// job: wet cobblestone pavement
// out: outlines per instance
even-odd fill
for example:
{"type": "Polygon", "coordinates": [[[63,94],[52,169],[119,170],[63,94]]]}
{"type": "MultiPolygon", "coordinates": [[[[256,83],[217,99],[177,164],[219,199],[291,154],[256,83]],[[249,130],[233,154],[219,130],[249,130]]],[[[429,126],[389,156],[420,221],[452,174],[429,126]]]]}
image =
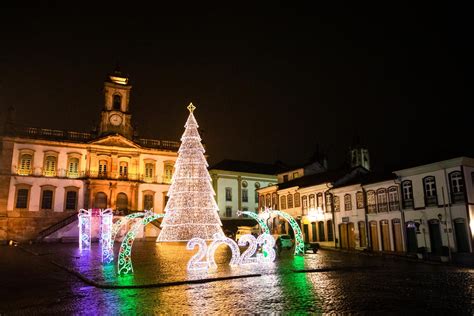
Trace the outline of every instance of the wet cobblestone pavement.
{"type": "Polygon", "coordinates": [[[101,268],[97,243],[89,253],[82,256],[78,253],[76,244],[44,244],[21,247],[0,246],[0,268],[2,272],[2,280],[0,288],[0,313],[10,315],[57,314],[113,315],[142,314],[251,314],[276,312],[285,314],[306,313],[350,313],[354,314],[383,313],[397,314],[401,313],[473,314],[474,294],[474,269],[410,261],[325,250],[321,250],[316,254],[309,253],[303,258],[294,256],[287,250],[273,264],[242,268],[228,268],[228,251],[222,246],[215,257],[219,267],[217,271],[188,274],[185,269],[188,259],[194,252],[186,251],[184,245],[174,244],[159,244],[136,241],[133,250],[134,276],[117,278],[114,266],[101,268]],[[112,285],[147,285],[166,282],[258,273],[262,276],[205,283],[154,288],[112,289],[98,288],[82,281],[74,275],[52,264],[51,260],[73,269],[91,280],[112,285]],[[294,272],[308,269],[313,272],[294,272]]]}

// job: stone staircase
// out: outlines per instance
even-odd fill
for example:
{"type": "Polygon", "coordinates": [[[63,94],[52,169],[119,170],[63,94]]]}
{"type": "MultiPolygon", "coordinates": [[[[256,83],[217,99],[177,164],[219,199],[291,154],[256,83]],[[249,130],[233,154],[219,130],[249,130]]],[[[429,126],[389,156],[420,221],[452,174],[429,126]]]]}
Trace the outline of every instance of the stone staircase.
{"type": "Polygon", "coordinates": [[[41,242],[46,237],[57,231],[62,228],[72,223],[77,220],[78,220],[78,216],[76,212],[70,216],[58,222],[39,232],[36,237],[34,241],[37,242],[41,242]]]}

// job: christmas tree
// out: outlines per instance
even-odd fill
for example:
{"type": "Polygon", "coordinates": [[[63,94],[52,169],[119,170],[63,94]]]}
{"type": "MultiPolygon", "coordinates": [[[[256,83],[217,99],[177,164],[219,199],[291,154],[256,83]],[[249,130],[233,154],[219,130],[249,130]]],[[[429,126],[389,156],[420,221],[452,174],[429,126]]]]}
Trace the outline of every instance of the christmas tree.
{"type": "Polygon", "coordinates": [[[208,165],[204,155],[205,149],[201,143],[201,139],[198,130],[198,125],[193,114],[195,108],[192,103],[187,107],[190,113],[185,126],[185,130],[181,138],[181,145],[178,151],[178,157],[175,164],[175,168],[168,194],[169,199],[165,208],[165,216],[161,225],[162,229],[157,240],[158,242],[187,241],[194,237],[198,237],[210,241],[215,233],[222,233],[222,225],[218,213],[218,207],[214,197],[215,193],[211,184],[212,180],[207,169],[208,165]]]}

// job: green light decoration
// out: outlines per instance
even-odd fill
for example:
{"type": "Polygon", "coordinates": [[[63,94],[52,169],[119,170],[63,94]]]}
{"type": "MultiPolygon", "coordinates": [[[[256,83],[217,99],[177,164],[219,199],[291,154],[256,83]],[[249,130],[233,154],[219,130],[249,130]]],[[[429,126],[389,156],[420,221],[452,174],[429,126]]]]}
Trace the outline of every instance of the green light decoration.
{"type": "Polygon", "coordinates": [[[300,228],[298,224],[294,219],[293,217],[286,213],[281,211],[277,210],[268,209],[268,212],[276,214],[284,218],[289,223],[295,234],[296,243],[295,248],[295,255],[303,256],[304,254],[304,242],[302,233],[300,228]]]}
{"type": "Polygon", "coordinates": [[[164,217],[164,214],[152,214],[148,213],[142,220],[135,223],[133,225],[122,242],[119,253],[118,264],[118,275],[124,275],[133,274],[133,269],[131,257],[131,252],[134,240],[140,228],[144,227],[151,222],[157,219],[164,217]]]}
{"type": "Polygon", "coordinates": [[[238,216],[242,215],[246,215],[252,218],[257,221],[257,222],[260,226],[264,234],[270,234],[270,231],[264,220],[260,217],[256,213],[248,211],[237,211],[237,214],[238,216]]]}
{"type": "Polygon", "coordinates": [[[145,212],[136,212],[123,217],[114,223],[112,228],[111,239],[112,243],[113,243],[115,239],[117,234],[123,226],[124,225],[128,223],[131,219],[133,219],[146,216],[145,215],[145,212]]]}

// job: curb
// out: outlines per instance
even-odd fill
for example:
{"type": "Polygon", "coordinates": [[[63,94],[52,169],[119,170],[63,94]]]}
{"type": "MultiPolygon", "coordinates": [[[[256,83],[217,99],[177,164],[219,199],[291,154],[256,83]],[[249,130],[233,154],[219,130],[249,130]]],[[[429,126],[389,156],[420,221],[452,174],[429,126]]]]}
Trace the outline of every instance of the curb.
{"type": "Polygon", "coordinates": [[[223,281],[227,280],[249,278],[254,277],[258,277],[263,276],[260,274],[252,274],[233,276],[213,278],[193,280],[178,281],[170,282],[149,284],[139,285],[114,285],[95,281],[88,278],[84,276],[80,273],[75,270],[68,267],[62,265],[54,261],[50,261],[51,263],[64,270],[74,275],[84,282],[95,287],[105,289],[125,289],[148,288],[168,287],[172,286],[187,285],[207,283],[219,281],[223,281]]]}

